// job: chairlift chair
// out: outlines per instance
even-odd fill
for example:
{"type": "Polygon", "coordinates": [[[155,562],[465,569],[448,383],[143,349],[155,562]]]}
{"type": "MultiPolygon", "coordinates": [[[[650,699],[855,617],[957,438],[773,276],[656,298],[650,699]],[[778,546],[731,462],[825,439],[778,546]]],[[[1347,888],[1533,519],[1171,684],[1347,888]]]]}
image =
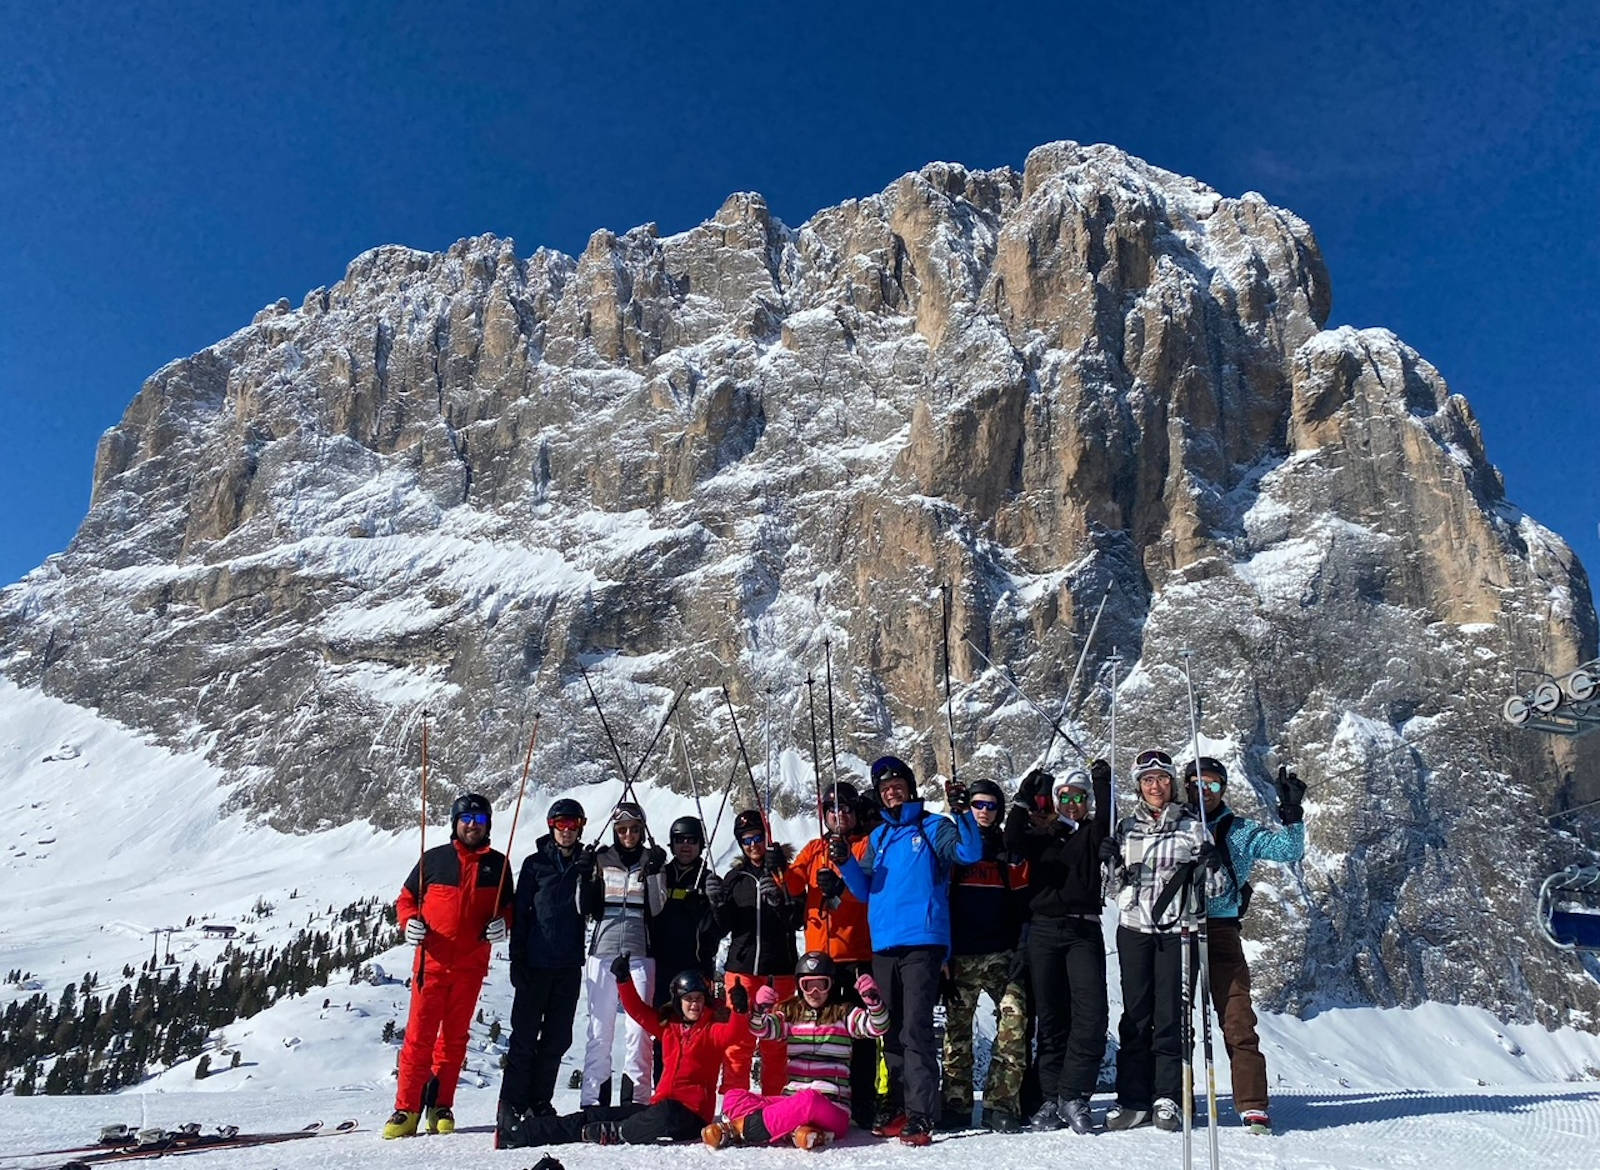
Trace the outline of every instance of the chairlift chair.
{"type": "Polygon", "coordinates": [[[1550,875],[1541,886],[1537,902],[1538,927],[1547,940],[1559,949],[1600,955],[1600,865],[1574,865],[1550,875]]]}

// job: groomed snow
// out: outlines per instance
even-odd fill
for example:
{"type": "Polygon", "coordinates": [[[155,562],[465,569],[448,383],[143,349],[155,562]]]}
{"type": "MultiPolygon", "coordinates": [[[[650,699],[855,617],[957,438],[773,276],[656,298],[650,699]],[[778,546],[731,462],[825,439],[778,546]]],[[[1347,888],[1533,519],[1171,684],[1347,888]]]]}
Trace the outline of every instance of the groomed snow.
{"type": "MultiPolygon", "coordinates": [[[[416,837],[351,826],[296,838],[222,814],[221,777],[197,756],[171,753],[95,715],[0,680],[0,809],[7,813],[0,923],[1,968],[24,967],[52,999],[89,969],[102,974],[101,992],[116,987],[121,967],[150,957],[155,927],[177,926],[171,946],[184,969],[222,950],[184,920],[239,923],[259,898],[275,904],[272,916],[249,924],[266,946],[360,897],[393,894],[415,857],[416,837]]],[[[1432,1004],[1413,1010],[1344,1009],[1300,1019],[1267,1015],[1260,1028],[1272,1075],[1277,1136],[1257,1139],[1228,1124],[1219,1136],[1224,1167],[1590,1167],[1600,1142],[1600,1038],[1580,1030],[1504,1025],[1479,1009],[1432,1004]]],[[[390,982],[331,985],[277,1005],[216,1035],[216,1048],[239,1049],[242,1063],[196,1082],[189,1062],[113,1097],[0,1097],[0,1167],[58,1166],[64,1158],[24,1158],[29,1151],[78,1144],[110,1121],[154,1125],[234,1123],[250,1129],[295,1128],[309,1120],[360,1119],[362,1133],[204,1156],[192,1165],[299,1168],[381,1166],[393,1170],[436,1165],[443,1157],[508,1168],[532,1165],[542,1150],[493,1151],[489,1139],[502,1047],[487,1038],[492,1021],[508,1019],[511,996],[502,949],[486,985],[456,1111],[465,1131],[454,1137],[383,1143],[375,1133],[390,1109],[396,1048],[380,1039],[385,1021],[404,1022],[410,952],[400,947],[378,958],[390,982]]],[[[854,1135],[841,1152],[807,1155],[789,1148],[714,1153],[698,1146],[675,1147],[669,1156],[687,1166],[752,1161],[770,1170],[847,1158],[861,1167],[937,1163],[958,1170],[990,1165],[1077,1167],[1171,1167],[1179,1161],[1179,1138],[1147,1130],[1085,1139],[1064,1135],[950,1135],[933,1154],[854,1135]]],[[[661,1153],[574,1146],[557,1151],[570,1170],[645,1166],[661,1153]]],[[[513,856],[521,859],[540,829],[549,793],[535,790],[527,801],[513,856]]],[[[688,803],[672,793],[640,790],[650,823],[659,833],[688,803]]],[[[595,833],[618,793],[613,782],[578,790],[595,833]]],[[[811,818],[775,818],[778,836],[797,843],[815,831],[811,818]]],[[[582,1006],[577,1040],[566,1061],[558,1107],[577,1106],[564,1078],[582,1052],[582,1006]]],[[[721,860],[731,851],[729,813],[715,845],[721,860]]],[[[1227,1111],[1227,1066],[1218,1044],[1218,1085],[1227,1111]]],[[[783,772],[804,771],[804,760],[786,751],[783,772]]],[[[0,1003],[33,992],[5,984],[0,1003]]],[[[505,840],[510,813],[503,809],[495,840],[505,840]]],[[[1205,1164],[1203,1131],[1195,1153],[1205,1164]]]]}

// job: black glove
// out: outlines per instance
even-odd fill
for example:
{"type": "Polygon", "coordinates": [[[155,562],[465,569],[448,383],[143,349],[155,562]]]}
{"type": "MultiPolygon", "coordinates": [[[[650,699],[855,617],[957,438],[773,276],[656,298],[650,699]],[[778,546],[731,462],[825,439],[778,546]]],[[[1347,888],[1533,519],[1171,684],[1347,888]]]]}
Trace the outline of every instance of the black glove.
{"type": "Polygon", "coordinates": [[[1106,760],[1097,758],[1090,763],[1091,782],[1097,786],[1104,785],[1110,786],[1112,778],[1112,770],[1110,765],[1106,760]]]}
{"type": "Polygon", "coordinates": [[[642,870],[643,876],[650,876],[660,873],[664,867],[667,859],[665,851],[658,845],[651,845],[645,851],[642,870]]]}
{"type": "Polygon", "coordinates": [[[1303,801],[1307,786],[1297,775],[1281,764],[1275,784],[1279,802],[1279,813],[1281,822],[1286,825],[1303,822],[1303,801]]]}
{"type": "Polygon", "coordinates": [[[514,989],[520,990],[532,984],[532,973],[523,963],[513,960],[510,965],[510,980],[514,989]]]}
{"type": "Polygon", "coordinates": [[[592,876],[595,871],[597,862],[597,847],[591,844],[580,849],[577,854],[574,863],[581,877],[586,879],[592,876]]]}
{"type": "Polygon", "coordinates": [[[749,1012],[750,1002],[748,991],[742,983],[736,983],[727,990],[727,1000],[729,1008],[736,1013],[744,1014],[749,1012]]]}
{"type": "Polygon", "coordinates": [[[566,1170],[561,1162],[552,1155],[546,1154],[537,1161],[530,1170],[566,1170]]]}
{"type": "Polygon", "coordinates": [[[615,957],[610,964],[610,970],[612,974],[619,983],[626,982],[630,979],[631,953],[623,952],[615,957]]]}
{"type": "Polygon", "coordinates": [[[1101,842],[1098,853],[1099,861],[1116,866],[1120,866],[1122,862],[1122,853],[1118,841],[1113,837],[1109,837],[1101,842]]]}
{"type": "Polygon", "coordinates": [[[959,994],[957,985],[947,966],[941,968],[939,980],[938,993],[939,1001],[947,1006],[957,999],[959,994]]]}
{"type": "Polygon", "coordinates": [[[1048,790],[1054,785],[1054,778],[1051,774],[1040,769],[1034,769],[1028,773],[1021,782],[1014,799],[1014,803],[1027,809],[1031,812],[1048,805],[1048,790]],[[1039,804],[1042,796],[1045,800],[1045,805],[1039,804]]]}
{"type": "Polygon", "coordinates": [[[1023,941],[1019,939],[1019,944],[1012,953],[1006,976],[1006,984],[1021,984],[1027,967],[1026,947],[1023,941]]]}
{"type": "Polygon", "coordinates": [[[771,875],[763,873],[758,880],[758,894],[761,899],[769,904],[774,904],[781,900],[781,893],[771,875]]]}
{"type": "Polygon", "coordinates": [[[781,873],[786,865],[786,857],[781,846],[775,843],[768,849],[763,866],[767,874],[775,876],[781,873]]]}
{"type": "Polygon", "coordinates": [[[715,873],[707,871],[702,881],[701,888],[704,895],[712,904],[720,903],[723,895],[723,882],[715,873]]]}
{"type": "Polygon", "coordinates": [[[843,865],[851,855],[850,844],[846,836],[836,833],[829,837],[827,848],[829,860],[836,865],[843,865]]]}
{"type": "Polygon", "coordinates": [[[1196,861],[1212,872],[1219,870],[1223,864],[1223,857],[1221,851],[1211,842],[1202,842],[1196,854],[1196,861]]]}
{"type": "Polygon", "coordinates": [[[825,869],[818,873],[816,883],[818,889],[826,899],[835,899],[841,897],[847,890],[846,884],[838,873],[830,869],[825,869]]]}
{"type": "Polygon", "coordinates": [[[951,814],[957,817],[970,809],[970,794],[966,785],[955,780],[945,783],[945,793],[948,807],[951,814]]]}

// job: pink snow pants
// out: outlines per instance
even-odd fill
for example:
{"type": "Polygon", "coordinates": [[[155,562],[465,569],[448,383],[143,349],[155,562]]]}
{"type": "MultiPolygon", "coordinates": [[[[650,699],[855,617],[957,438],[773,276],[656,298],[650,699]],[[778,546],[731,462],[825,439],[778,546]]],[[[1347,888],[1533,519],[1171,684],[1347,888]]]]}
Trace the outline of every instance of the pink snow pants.
{"type": "Polygon", "coordinates": [[[724,1112],[731,1119],[738,1119],[760,1110],[773,1144],[786,1139],[801,1125],[812,1125],[829,1131],[838,1139],[847,1133],[851,1118],[848,1109],[834,1102],[819,1090],[808,1088],[789,1096],[777,1097],[759,1095],[746,1090],[730,1089],[724,1097],[724,1112]]]}

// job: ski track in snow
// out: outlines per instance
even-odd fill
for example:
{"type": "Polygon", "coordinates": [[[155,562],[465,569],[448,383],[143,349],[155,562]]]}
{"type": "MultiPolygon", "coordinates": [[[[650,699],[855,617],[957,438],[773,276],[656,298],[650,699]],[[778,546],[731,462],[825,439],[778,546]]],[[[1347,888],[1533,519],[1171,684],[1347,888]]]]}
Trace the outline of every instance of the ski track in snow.
{"type": "MultiPolygon", "coordinates": [[[[117,987],[124,962],[137,967],[151,955],[153,928],[176,927],[170,943],[182,969],[212,960],[226,944],[201,937],[202,923],[239,923],[260,897],[276,905],[272,916],[248,924],[265,945],[282,943],[308,923],[326,929],[326,910],[368,895],[392,896],[417,855],[415,836],[349,826],[310,836],[288,836],[223,815],[219,775],[197,756],[170,752],[103,718],[0,680],[0,882],[0,968],[22,967],[52,999],[89,969],[101,973],[100,993],[117,987]]],[[[1356,1170],[1419,1167],[1587,1168],[1600,1164],[1600,1038],[1583,1031],[1502,1024],[1482,1010],[1431,1004],[1413,1010],[1339,1009],[1304,1019],[1264,1015],[1260,1031],[1273,1078],[1275,1137],[1253,1137],[1231,1122],[1226,1061],[1218,1043],[1221,1165],[1356,1170]]],[[[503,1043],[489,1040],[489,1023],[509,1018],[511,991],[502,947],[485,986],[457,1106],[459,1134],[383,1143],[377,1132],[391,1108],[396,1047],[380,1039],[385,1020],[405,1021],[408,992],[401,982],[333,983],[222,1029],[215,1041],[242,1052],[241,1064],[198,1082],[188,1061],[116,1096],[0,1098],[0,1168],[59,1166],[66,1158],[29,1159],[29,1151],[83,1144],[110,1122],[170,1126],[192,1121],[271,1131],[355,1117],[362,1132],[255,1149],[187,1155],[179,1167],[424,1167],[449,1156],[517,1169],[536,1162],[542,1150],[492,1150],[490,1137],[503,1043]]],[[[1180,1159],[1180,1138],[1147,1130],[1084,1139],[1069,1134],[941,1135],[935,1155],[853,1133],[838,1152],[808,1154],[789,1148],[713,1152],[697,1145],[673,1146],[670,1157],[689,1166],[747,1161],[774,1169],[844,1157],[860,1168],[925,1163],[975,1170],[1001,1158],[1009,1165],[1172,1167],[1180,1159]]],[[[574,1145],[557,1151],[569,1170],[648,1164],[653,1152],[574,1145]]],[[[639,795],[657,831],[686,810],[687,799],[641,786],[639,795]]],[[[529,791],[514,852],[519,860],[540,833],[548,792],[529,791]]],[[[619,792],[613,782],[576,790],[597,833],[619,792]]],[[[556,1105],[577,1108],[565,1077],[582,1062],[584,1006],[564,1065],[556,1105]]],[[[778,837],[797,844],[815,833],[813,819],[773,817],[778,837]]],[[[376,963],[403,981],[412,953],[396,947],[376,963]]],[[[714,849],[721,867],[732,853],[729,810],[714,849]]],[[[0,1005],[36,990],[0,984],[0,1005]]],[[[1113,1017],[1120,1008],[1114,955],[1109,962],[1113,1017]]],[[[1206,1165],[1206,1137],[1196,1130],[1196,1164],[1206,1165]]],[[[707,796],[704,816],[715,821],[717,801],[707,796]]],[[[430,826],[430,842],[445,840],[444,826],[430,826]]]]}

